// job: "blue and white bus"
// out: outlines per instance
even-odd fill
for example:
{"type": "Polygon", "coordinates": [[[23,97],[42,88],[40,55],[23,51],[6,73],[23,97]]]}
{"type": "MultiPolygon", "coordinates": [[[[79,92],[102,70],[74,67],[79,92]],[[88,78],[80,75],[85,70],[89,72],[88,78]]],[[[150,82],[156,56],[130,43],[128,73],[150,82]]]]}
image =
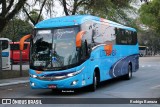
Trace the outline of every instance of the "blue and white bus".
{"type": "Polygon", "coordinates": [[[139,67],[139,50],[137,40],[137,33],[135,29],[104,19],[95,16],[87,15],[76,15],[74,16],[68,16],[49,19],[44,21],[40,22],[36,25],[32,35],[24,36],[21,40],[21,51],[23,48],[23,43],[27,38],[31,38],[30,62],[30,67],[29,71],[30,77],[30,84],[33,89],[49,89],[47,88],[56,89],[65,89],[71,88],[71,89],[84,87],[88,85],[93,92],[99,83],[103,81],[122,76],[127,79],[130,79],[132,76],[132,72],[136,72],[139,67]]]}
{"type": "Polygon", "coordinates": [[[0,46],[3,46],[1,47],[2,51],[2,69],[4,69],[9,68],[10,64],[10,43],[9,45],[10,40],[7,38],[0,38],[0,41],[1,45],[0,46]]]}

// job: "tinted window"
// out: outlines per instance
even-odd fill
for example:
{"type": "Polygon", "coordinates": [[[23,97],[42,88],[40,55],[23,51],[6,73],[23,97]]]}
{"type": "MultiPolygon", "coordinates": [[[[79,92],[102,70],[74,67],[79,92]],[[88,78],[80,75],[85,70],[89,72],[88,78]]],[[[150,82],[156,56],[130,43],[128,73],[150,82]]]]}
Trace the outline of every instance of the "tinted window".
{"type": "Polygon", "coordinates": [[[137,33],[135,32],[123,29],[116,28],[115,30],[116,34],[116,44],[123,45],[133,45],[137,44],[137,33]]]}
{"type": "MultiPolygon", "coordinates": [[[[10,44],[11,51],[12,50],[21,50],[19,48],[19,44],[10,44]]],[[[27,49],[28,44],[24,44],[24,50],[27,49]]]]}
{"type": "Polygon", "coordinates": [[[8,48],[8,41],[6,40],[2,40],[2,50],[4,50],[8,48]]]}

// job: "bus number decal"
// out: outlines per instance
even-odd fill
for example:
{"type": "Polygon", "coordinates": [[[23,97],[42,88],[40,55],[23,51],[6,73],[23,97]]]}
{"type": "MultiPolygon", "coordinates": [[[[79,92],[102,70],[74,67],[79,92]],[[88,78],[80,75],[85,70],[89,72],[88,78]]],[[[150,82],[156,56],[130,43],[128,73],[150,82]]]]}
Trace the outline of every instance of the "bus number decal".
{"type": "Polygon", "coordinates": [[[116,49],[112,50],[112,56],[115,56],[116,54],[116,49]]]}
{"type": "MultiPolygon", "coordinates": [[[[108,54],[106,54],[106,56],[111,56],[109,55],[115,56],[117,52],[116,53],[116,49],[112,50],[112,51],[110,55],[108,54]]],[[[110,50],[107,50],[107,53],[109,53],[110,50]]]]}

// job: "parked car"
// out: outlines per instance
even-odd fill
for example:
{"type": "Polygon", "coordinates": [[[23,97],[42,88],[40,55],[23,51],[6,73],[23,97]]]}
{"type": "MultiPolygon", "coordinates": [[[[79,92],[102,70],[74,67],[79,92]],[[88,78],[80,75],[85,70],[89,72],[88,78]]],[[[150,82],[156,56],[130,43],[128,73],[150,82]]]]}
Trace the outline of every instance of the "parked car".
{"type": "MultiPolygon", "coordinates": [[[[19,42],[10,42],[10,57],[12,65],[14,63],[19,63],[20,61],[20,53],[19,42]]],[[[29,42],[25,42],[24,45],[24,50],[22,52],[22,61],[24,62],[28,62],[29,60],[29,48],[30,50],[29,46],[30,48],[30,43],[29,42]]]]}

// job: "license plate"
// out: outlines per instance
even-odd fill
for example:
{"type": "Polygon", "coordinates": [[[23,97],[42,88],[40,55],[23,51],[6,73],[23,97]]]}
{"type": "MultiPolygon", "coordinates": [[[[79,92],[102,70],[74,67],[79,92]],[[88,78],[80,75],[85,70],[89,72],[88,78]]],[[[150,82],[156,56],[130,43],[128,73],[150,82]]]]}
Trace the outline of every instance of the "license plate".
{"type": "Polygon", "coordinates": [[[48,85],[48,88],[54,89],[58,87],[55,85],[48,85]]]}

